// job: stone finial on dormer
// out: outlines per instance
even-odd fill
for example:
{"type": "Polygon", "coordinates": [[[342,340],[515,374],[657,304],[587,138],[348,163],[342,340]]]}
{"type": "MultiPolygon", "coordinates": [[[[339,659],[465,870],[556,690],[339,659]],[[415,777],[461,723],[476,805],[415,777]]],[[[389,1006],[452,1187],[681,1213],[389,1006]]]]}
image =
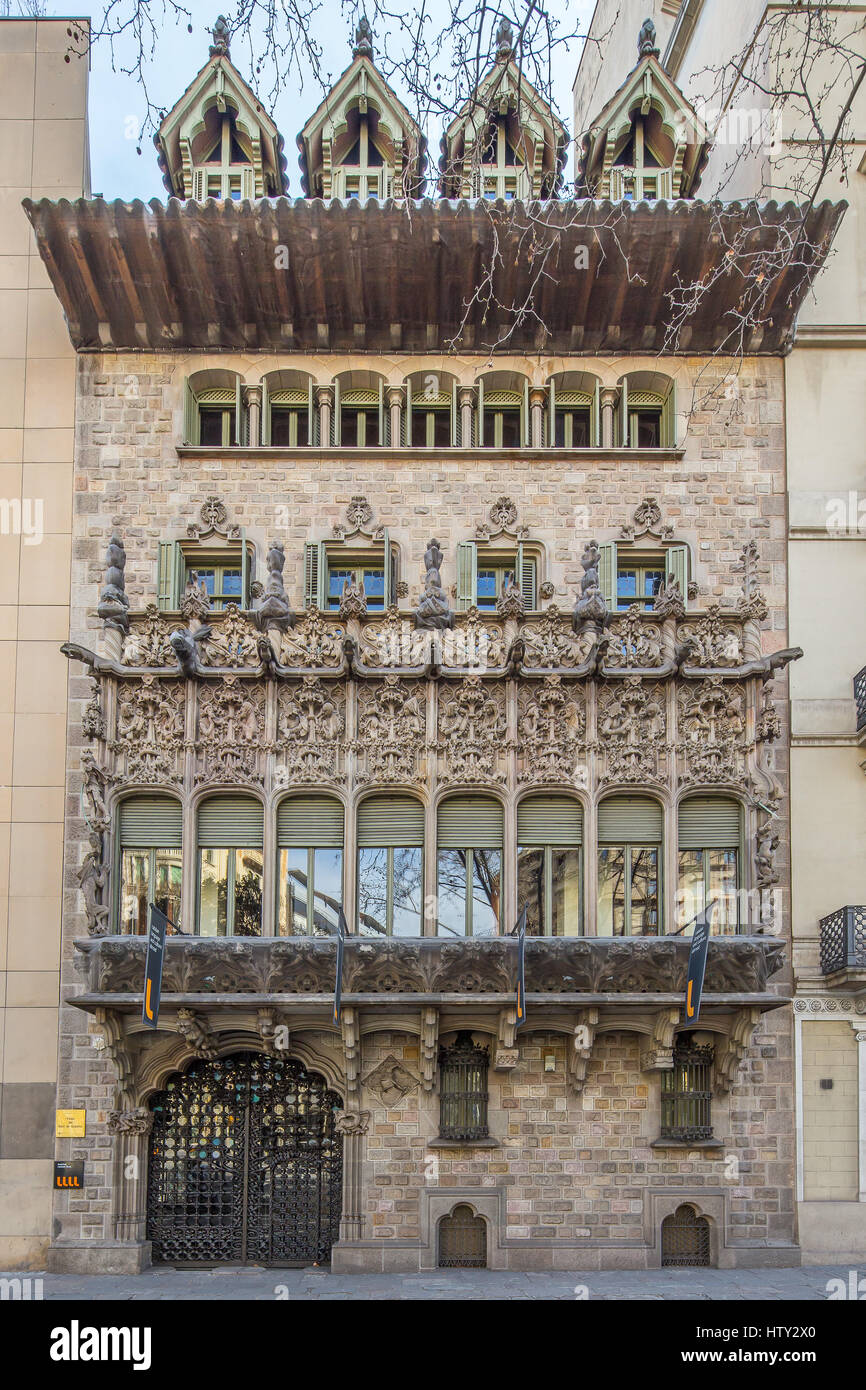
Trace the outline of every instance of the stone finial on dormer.
{"type": "Polygon", "coordinates": [[[209,49],[209,56],[229,56],[230,42],[230,31],[225,16],[219,15],[212,31],[213,43],[209,49]]]}
{"type": "Polygon", "coordinates": [[[506,16],[500,20],[496,33],[497,57],[502,60],[508,59],[514,52],[514,37],[512,24],[506,16]]]}
{"type": "Polygon", "coordinates": [[[120,536],[115,532],[110,539],[106,554],[106,567],[103,586],[98,603],[97,614],[104,622],[107,628],[126,634],[129,629],[128,611],[129,607],[129,599],[125,591],[125,571],[126,557],[124,545],[120,536]]]}
{"type": "Polygon", "coordinates": [[[426,572],[424,590],[415,613],[415,627],[419,629],[432,630],[452,629],[454,625],[454,616],[441,581],[441,567],[443,554],[438,541],[434,538],[429,542],[424,558],[426,572]]]}
{"type": "Polygon", "coordinates": [[[372,61],[373,55],[372,29],[366,14],[362,12],[355,34],[355,44],[352,51],[354,57],[364,56],[372,61]]]}
{"type": "Polygon", "coordinates": [[[659,57],[659,50],[656,44],[656,28],[651,18],[646,18],[643,23],[639,32],[638,43],[639,60],[648,55],[659,57]]]}

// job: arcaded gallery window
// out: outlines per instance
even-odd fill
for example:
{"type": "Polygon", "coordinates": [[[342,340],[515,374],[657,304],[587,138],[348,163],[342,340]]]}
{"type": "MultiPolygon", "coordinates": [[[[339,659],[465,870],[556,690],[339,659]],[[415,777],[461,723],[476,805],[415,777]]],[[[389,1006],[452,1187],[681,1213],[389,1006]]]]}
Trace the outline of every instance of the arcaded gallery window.
{"type": "Polygon", "coordinates": [[[205,937],[260,936],[262,927],[263,839],[263,807],[252,798],[227,796],[212,798],[202,803],[198,812],[198,934],[205,937]]]}
{"type": "Polygon", "coordinates": [[[360,804],[357,817],[358,861],[358,930],[360,935],[377,937],[390,936],[416,937],[422,935],[424,814],[423,804],[413,798],[397,796],[371,797],[360,804]]]}
{"type": "Polygon", "coordinates": [[[582,933],[581,855],[583,819],[581,803],[566,797],[531,796],[520,802],[517,813],[518,847],[517,873],[518,905],[527,907],[527,933],[536,936],[576,936],[582,933]]]}
{"type": "Polygon", "coordinates": [[[293,797],[281,802],[277,814],[278,873],[277,934],[281,936],[335,936],[338,930],[342,896],[344,818],[342,805],[334,798],[293,797]]]}
{"type": "Polygon", "coordinates": [[[438,886],[438,935],[452,937],[488,937],[499,933],[501,903],[503,823],[502,805],[489,797],[454,797],[443,802],[438,809],[437,854],[438,886]]]}
{"type": "Polygon", "coordinates": [[[739,875],[741,832],[741,808],[734,799],[722,797],[693,797],[681,802],[678,813],[678,874],[677,927],[685,927],[684,935],[691,935],[694,919],[707,905],[712,904],[711,921],[713,934],[735,935],[739,928],[739,875]]]}
{"type": "Polygon", "coordinates": [[[617,796],[600,803],[598,819],[598,887],[597,932],[598,936],[622,936],[659,935],[661,928],[661,903],[660,878],[663,835],[663,813],[661,805],[649,798],[617,796]]]}
{"type": "Polygon", "coordinates": [[[146,935],[148,928],[148,911],[151,901],[163,912],[174,926],[180,926],[182,863],[182,809],[179,802],[167,797],[134,797],[120,803],[118,819],[118,834],[120,853],[120,929],[121,934],[146,935]]]}

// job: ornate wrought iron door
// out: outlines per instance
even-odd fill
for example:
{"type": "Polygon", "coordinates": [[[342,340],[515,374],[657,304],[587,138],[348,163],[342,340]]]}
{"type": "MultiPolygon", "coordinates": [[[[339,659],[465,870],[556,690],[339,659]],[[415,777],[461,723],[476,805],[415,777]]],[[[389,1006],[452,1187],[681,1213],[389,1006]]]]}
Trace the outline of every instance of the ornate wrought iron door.
{"type": "Polygon", "coordinates": [[[486,1224],[483,1217],[476,1215],[468,1204],[455,1205],[450,1214],[440,1219],[438,1228],[439,1240],[438,1264],[440,1268],[485,1268],[487,1264],[487,1247],[486,1224]]]}
{"type": "Polygon", "coordinates": [[[684,1204],[677,1208],[676,1212],[664,1218],[662,1222],[662,1256],[661,1263],[663,1267],[691,1266],[710,1266],[710,1233],[707,1219],[698,1215],[694,1208],[684,1204]]]}
{"type": "Polygon", "coordinates": [[[299,1062],[255,1054],[244,1054],[196,1065],[173,1079],[154,1101],[148,1185],[148,1237],[153,1243],[153,1262],[186,1263],[242,1262],[289,1265],[326,1261],[338,1233],[342,1195],[342,1138],[334,1122],[342,1102],[317,1074],[307,1072],[299,1062]]]}

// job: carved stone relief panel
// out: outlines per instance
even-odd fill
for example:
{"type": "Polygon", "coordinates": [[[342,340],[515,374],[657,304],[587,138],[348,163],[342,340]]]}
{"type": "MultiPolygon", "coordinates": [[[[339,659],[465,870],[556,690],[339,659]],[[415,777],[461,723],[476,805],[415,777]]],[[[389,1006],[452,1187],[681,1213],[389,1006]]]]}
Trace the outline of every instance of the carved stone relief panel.
{"type": "Polygon", "coordinates": [[[137,683],[124,683],[119,687],[116,750],[123,759],[122,773],[127,781],[148,784],[173,784],[181,781],[183,774],[182,759],[185,723],[185,682],[165,679],[154,676],[144,676],[137,683]]]}
{"type": "Polygon", "coordinates": [[[505,776],[505,741],[506,735],[505,692],[501,685],[483,681],[480,676],[468,676],[456,687],[444,686],[440,688],[439,705],[439,729],[440,779],[443,783],[458,782],[469,784],[502,781],[505,776]]]}
{"type": "Polygon", "coordinates": [[[709,607],[705,615],[694,621],[681,623],[678,628],[679,641],[691,645],[691,652],[687,659],[687,664],[702,667],[723,667],[736,666],[743,661],[742,630],[736,615],[725,615],[717,604],[709,607]]]}
{"type": "Polygon", "coordinates": [[[663,660],[662,649],[662,633],[660,624],[646,620],[639,605],[632,605],[624,615],[614,618],[611,625],[610,638],[605,650],[604,661],[606,666],[617,668],[643,668],[660,666],[663,660]]]}
{"type": "Polygon", "coordinates": [[[667,775],[665,687],[660,684],[651,684],[634,675],[619,683],[600,687],[599,694],[597,750],[603,759],[599,783],[621,782],[638,784],[663,781],[667,775]]]}
{"type": "Polygon", "coordinates": [[[303,679],[300,684],[279,687],[277,701],[277,780],[284,785],[303,783],[317,784],[324,780],[340,780],[344,777],[345,703],[345,686],[310,676],[303,679]]]}
{"type": "Polygon", "coordinates": [[[425,746],[426,724],[426,690],[422,682],[400,680],[397,676],[388,676],[382,681],[372,681],[361,686],[358,695],[358,728],[356,746],[359,757],[358,781],[366,784],[413,783],[421,779],[420,762],[425,746]]]}
{"type": "Polygon", "coordinates": [[[581,768],[585,766],[586,748],[585,743],[586,721],[584,688],[573,683],[563,683],[559,675],[549,675],[541,682],[523,683],[518,690],[518,779],[527,783],[564,782],[585,785],[585,773],[581,778],[581,768]]]}
{"type": "Polygon", "coordinates": [[[570,615],[561,613],[553,604],[539,620],[525,623],[521,628],[520,634],[525,644],[524,665],[526,669],[577,668],[585,662],[593,646],[593,636],[587,633],[577,634],[573,633],[570,615]]]}
{"type": "Polygon", "coordinates": [[[294,627],[281,635],[278,656],[280,663],[285,666],[314,668],[339,667],[343,658],[343,644],[346,634],[344,625],[326,621],[317,610],[310,609],[306,611],[294,627]]]}
{"type": "Polygon", "coordinates": [[[229,785],[263,781],[263,749],[265,733],[265,689],[259,682],[243,681],[235,676],[227,676],[221,681],[199,685],[196,748],[197,759],[196,782],[216,782],[229,785]]]}
{"type": "Polygon", "coordinates": [[[741,780],[744,776],[746,745],[746,701],[745,686],[739,682],[727,682],[717,675],[705,678],[697,687],[685,686],[678,690],[678,726],[681,781],[698,783],[728,782],[741,780]]]}

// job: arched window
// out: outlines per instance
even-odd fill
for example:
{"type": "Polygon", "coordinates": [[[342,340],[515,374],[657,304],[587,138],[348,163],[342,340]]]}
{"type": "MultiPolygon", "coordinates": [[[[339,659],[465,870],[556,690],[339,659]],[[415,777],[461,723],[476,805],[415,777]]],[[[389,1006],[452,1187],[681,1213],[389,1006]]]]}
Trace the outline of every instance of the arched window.
{"type": "Polygon", "coordinates": [[[184,418],[183,441],[186,446],[217,448],[237,447],[245,445],[248,441],[246,414],[243,407],[241,377],[237,374],[221,367],[193,373],[184,383],[184,418]]]}
{"type": "Polygon", "coordinates": [[[125,799],[118,808],[118,837],[120,861],[120,930],[121,934],[144,935],[148,932],[148,909],[151,902],[164,912],[175,927],[180,926],[182,870],[182,809],[179,801],[163,796],[141,796],[125,799]]]}
{"type": "Polygon", "coordinates": [[[529,380],[515,372],[492,372],[478,380],[476,402],[476,444],[481,447],[500,449],[515,449],[529,446],[529,380]]]}
{"type": "Polygon", "coordinates": [[[660,877],[663,834],[663,813],[661,805],[650,798],[631,796],[615,796],[601,802],[598,815],[598,887],[597,936],[618,936],[659,935],[661,928],[661,904],[660,877]]]}
{"type": "Polygon", "coordinates": [[[437,848],[438,852],[438,934],[456,937],[471,936],[493,936],[499,933],[501,904],[503,813],[501,804],[489,797],[453,797],[441,803],[438,812],[437,848]]]}
{"type": "Polygon", "coordinates": [[[676,382],[659,372],[639,371],[624,376],[620,382],[620,396],[617,407],[618,443],[623,447],[645,449],[676,448],[678,432],[676,406],[676,382]]]}
{"type": "Polygon", "coordinates": [[[318,413],[315,407],[313,377],[304,372],[284,370],[267,374],[262,380],[262,446],[284,448],[304,447],[318,443],[318,413]]]}
{"type": "Polygon", "coordinates": [[[364,448],[386,446],[389,442],[389,418],[385,406],[385,380],[379,373],[364,371],[342,373],[335,379],[332,421],[333,443],[335,447],[364,448]]]}
{"type": "Polygon", "coordinates": [[[587,372],[564,372],[551,377],[548,383],[547,442],[550,448],[582,448],[601,445],[600,380],[587,372]]]}
{"type": "MultiPolygon", "coordinates": [[[[735,934],[738,929],[742,821],[740,804],[732,798],[697,796],[681,801],[678,813],[678,927],[688,923],[710,903],[714,903],[711,920],[713,934],[735,934]]],[[[685,935],[691,935],[692,927],[686,927],[685,935]]]]}
{"type": "Polygon", "coordinates": [[[475,1044],[471,1031],[458,1032],[453,1045],[441,1047],[439,1055],[440,1081],[440,1138],[454,1140],[474,1140],[488,1137],[488,1049],[475,1044]]]}
{"type": "Polygon", "coordinates": [[[517,871],[519,907],[527,905],[527,931],[529,935],[578,936],[582,931],[581,874],[582,808],[579,802],[569,797],[532,796],[520,801],[517,812],[518,848],[517,871]]]}
{"type": "Polygon", "coordinates": [[[202,937],[261,936],[263,865],[263,807],[249,796],[217,796],[204,801],[198,809],[198,932],[202,937]]]}
{"type": "Polygon", "coordinates": [[[255,195],[255,170],[253,148],[248,136],[237,124],[237,112],[228,107],[220,113],[215,104],[205,114],[205,128],[194,140],[194,161],[192,173],[192,198],[197,201],[204,201],[209,198],[222,199],[253,199],[255,195]]]}
{"type": "Polygon", "coordinates": [[[277,840],[279,857],[278,882],[277,934],[281,936],[328,936],[337,934],[342,900],[344,817],[342,803],[331,797],[291,797],[280,803],[277,814],[277,840]]]}
{"type": "Polygon", "coordinates": [[[458,383],[450,373],[421,371],[407,378],[405,389],[405,404],[403,420],[403,443],[412,448],[448,448],[457,446],[459,438],[459,423],[457,399],[458,383]]]}
{"type": "Polygon", "coordinates": [[[363,801],[358,809],[357,826],[358,852],[358,930],[362,936],[418,936],[422,935],[424,814],[423,805],[414,798],[403,796],[376,796],[363,801]]]}

